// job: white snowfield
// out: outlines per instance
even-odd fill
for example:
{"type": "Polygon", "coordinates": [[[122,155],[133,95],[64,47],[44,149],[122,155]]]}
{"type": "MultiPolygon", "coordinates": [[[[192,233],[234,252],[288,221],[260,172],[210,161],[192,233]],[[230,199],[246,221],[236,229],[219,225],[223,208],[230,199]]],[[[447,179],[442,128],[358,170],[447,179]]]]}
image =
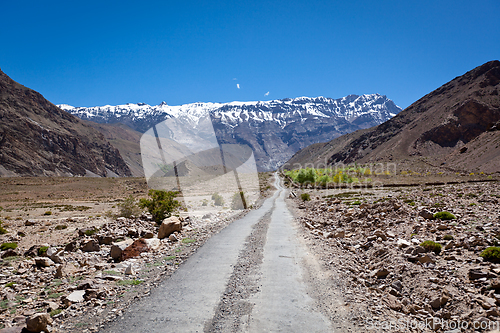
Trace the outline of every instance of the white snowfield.
{"type": "Polygon", "coordinates": [[[224,124],[232,128],[243,122],[252,121],[260,122],[271,121],[276,122],[282,128],[294,122],[312,118],[343,118],[351,122],[360,117],[368,117],[380,123],[390,119],[402,109],[384,95],[376,94],[351,95],[338,99],[322,97],[312,98],[308,97],[290,98],[280,100],[220,103],[194,103],[175,106],[170,106],[163,102],[158,105],[152,106],[144,103],[119,105],[113,106],[109,105],[92,107],[76,107],[65,104],[57,105],[62,109],[83,119],[101,122],[107,122],[125,117],[133,122],[153,118],[178,118],[191,123],[196,124],[202,115],[206,115],[208,111],[214,118],[218,118],[224,124]]]}

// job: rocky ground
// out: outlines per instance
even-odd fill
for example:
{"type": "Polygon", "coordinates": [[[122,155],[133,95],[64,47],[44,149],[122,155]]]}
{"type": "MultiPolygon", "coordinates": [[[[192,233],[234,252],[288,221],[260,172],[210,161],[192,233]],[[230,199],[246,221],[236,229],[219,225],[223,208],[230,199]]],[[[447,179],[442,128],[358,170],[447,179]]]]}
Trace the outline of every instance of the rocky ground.
{"type": "Polygon", "coordinates": [[[473,326],[493,328],[500,322],[500,264],[484,260],[480,255],[483,250],[500,242],[500,189],[497,182],[481,182],[432,186],[428,185],[360,190],[294,190],[297,196],[291,199],[290,205],[295,207],[295,213],[305,231],[307,244],[320,258],[325,267],[340,274],[338,279],[345,301],[352,309],[351,320],[365,329],[384,331],[423,331],[430,330],[458,332],[453,330],[457,325],[468,326],[464,331],[474,331],[473,326]],[[437,254],[419,245],[428,240],[442,244],[442,250],[437,254]],[[450,220],[432,219],[432,213],[447,211],[455,215],[456,219],[450,220]],[[311,201],[305,201],[301,199],[300,193],[310,193],[311,201]]]}
{"type": "MultiPolygon", "coordinates": [[[[140,180],[106,180],[101,181],[84,179],[34,179],[2,180],[11,192],[4,191],[0,202],[4,208],[0,215],[0,222],[7,232],[0,236],[0,244],[16,243],[17,247],[10,250],[6,244],[0,252],[0,332],[20,332],[24,326],[34,332],[96,332],[105,322],[115,319],[136,299],[147,295],[158,282],[171,274],[210,237],[246,211],[236,211],[226,208],[199,216],[190,216],[186,213],[180,214],[180,219],[173,217],[170,222],[176,225],[170,230],[164,230],[153,221],[151,215],[144,213],[137,217],[116,217],[123,197],[134,194],[138,197],[146,197],[144,183],[140,180]],[[89,182],[101,186],[96,190],[103,193],[89,201],[89,182]],[[37,191],[33,183],[48,183],[37,191]],[[58,200],[47,202],[47,193],[58,200]],[[19,200],[21,196],[26,196],[26,200],[19,200]]],[[[272,192],[269,182],[269,174],[260,174],[262,199],[272,192]]]]}

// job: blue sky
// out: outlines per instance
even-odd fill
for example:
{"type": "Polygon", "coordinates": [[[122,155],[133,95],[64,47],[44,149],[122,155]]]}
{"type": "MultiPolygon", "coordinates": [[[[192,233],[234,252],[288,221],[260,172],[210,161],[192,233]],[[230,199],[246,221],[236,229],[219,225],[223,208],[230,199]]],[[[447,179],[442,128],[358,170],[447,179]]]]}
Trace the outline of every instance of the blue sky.
{"type": "Polygon", "coordinates": [[[476,1],[315,1],[140,1],[49,1],[3,1],[0,8],[3,15],[0,21],[0,68],[14,80],[41,93],[54,104],[65,103],[77,106],[134,103],[158,104],[163,101],[173,105],[195,102],[218,102],[264,100],[304,96],[323,96],[337,98],[350,94],[378,93],[386,95],[403,108],[448,81],[490,60],[500,59],[500,0],[476,1]]]}

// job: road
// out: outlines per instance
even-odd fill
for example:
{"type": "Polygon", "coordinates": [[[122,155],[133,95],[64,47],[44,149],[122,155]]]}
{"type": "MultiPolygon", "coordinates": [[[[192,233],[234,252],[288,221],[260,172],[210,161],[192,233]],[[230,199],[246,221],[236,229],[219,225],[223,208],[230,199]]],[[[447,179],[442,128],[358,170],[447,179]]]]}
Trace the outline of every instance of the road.
{"type": "Polygon", "coordinates": [[[169,278],[165,279],[157,288],[151,291],[151,295],[143,298],[126,310],[121,318],[103,328],[99,332],[108,333],[137,332],[145,333],[154,332],[334,332],[333,327],[325,314],[318,310],[317,301],[310,296],[316,294],[309,269],[311,258],[306,248],[299,240],[292,215],[285,203],[286,190],[281,186],[279,177],[275,176],[275,186],[277,190],[272,197],[267,199],[259,209],[253,210],[212,237],[169,278]]]}

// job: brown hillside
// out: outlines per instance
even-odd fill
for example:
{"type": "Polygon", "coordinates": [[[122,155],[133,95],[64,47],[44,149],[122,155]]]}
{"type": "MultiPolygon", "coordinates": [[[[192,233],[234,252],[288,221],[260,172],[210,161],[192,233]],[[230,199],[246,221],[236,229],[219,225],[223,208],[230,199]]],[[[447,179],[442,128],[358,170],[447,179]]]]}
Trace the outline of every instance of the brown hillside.
{"type": "Polygon", "coordinates": [[[368,163],[386,161],[422,161],[434,165],[443,165],[461,170],[482,171],[491,173],[500,171],[500,135],[499,126],[494,126],[500,119],[500,61],[491,61],[449,82],[417,101],[393,118],[378,126],[342,136],[327,143],[310,146],[296,153],[285,167],[295,167],[308,163],[321,164],[354,163],[368,163]]]}
{"type": "Polygon", "coordinates": [[[0,70],[0,176],[96,176],[131,176],[130,171],[117,149],[112,146],[98,131],[86,125],[76,117],[60,109],[48,101],[40,94],[15,82],[0,70]]]}

